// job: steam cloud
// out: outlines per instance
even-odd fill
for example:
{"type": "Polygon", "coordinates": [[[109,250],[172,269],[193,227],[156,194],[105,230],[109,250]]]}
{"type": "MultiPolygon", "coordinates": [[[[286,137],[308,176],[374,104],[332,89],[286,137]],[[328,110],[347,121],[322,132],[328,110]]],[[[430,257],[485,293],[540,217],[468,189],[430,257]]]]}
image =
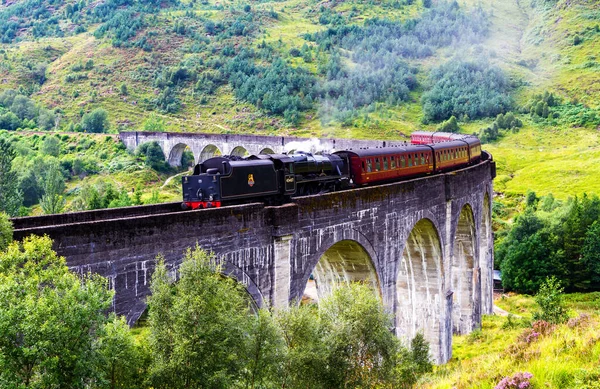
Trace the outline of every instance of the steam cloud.
{"type": "Polygon", "coordinates": [[[301,151],[305,152],[314,153],[322,151],[326,151],[325,146],[321,144],[320,140],[317,138],[311,138],[304,141],[293,141],[286,144],[284,148],[287,153],[295,151],[301,151]]]}

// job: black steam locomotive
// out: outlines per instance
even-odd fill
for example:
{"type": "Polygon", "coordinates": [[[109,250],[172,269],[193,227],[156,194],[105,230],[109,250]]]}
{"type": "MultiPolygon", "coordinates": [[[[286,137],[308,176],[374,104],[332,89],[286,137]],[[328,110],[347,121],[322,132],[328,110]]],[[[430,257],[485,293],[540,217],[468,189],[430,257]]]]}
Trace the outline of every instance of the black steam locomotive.
{"type": "Polygon", "coordinates": [[[477,162],[482,158],[481,145],[479,139],[475,136],[440,133],[419,132],[414,134],[410,144],[396,147],[338,151],[332,154],[312,154],[308,153],[255,155],[245,158],[226,156],[211,158],[195,166],[193,174],[182,178],[184,208],[202,208],[219,207],[224,204],[254,201],[263,201],[268,204],[278,204],[288,201],[291,197],[328,192],[366,185],[372,185],[458,169],[477,162]]]}
{"type": "Polygon", "coordinates": [[[349,182],[348,174],[342,174],[347,170],[345,161],[336,154],[315,155],[308,153],[288,154],[261,154],[243,158],[232,156],[222,156],[209,159],[195,166],[193,175],[182,177],[184,207],[193,209],[200,208],[220,207],[224,203],[239,203],[248,200],[260,200],[270,204],[278,204],[288,200],[293,196],[314,194],[348,188],[349,182]]]}

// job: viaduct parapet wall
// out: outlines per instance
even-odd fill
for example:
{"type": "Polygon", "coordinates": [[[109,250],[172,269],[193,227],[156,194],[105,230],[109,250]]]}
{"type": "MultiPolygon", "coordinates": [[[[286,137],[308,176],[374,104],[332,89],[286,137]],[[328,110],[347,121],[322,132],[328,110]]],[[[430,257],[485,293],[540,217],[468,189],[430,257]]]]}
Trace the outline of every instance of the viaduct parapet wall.
{"type": "Polygon", "coordinates": [[[441,364],[451,357],[452,333],[468,333],[481,325],[481,314],[492,312],[492,284],[493,252],[491,218],[492,181],[495,175],[495,163],[489,158],[477,165],[455,172],[384,185],[298,198],[293,203],[269,208],[261,203],[183,212],[172,211],[175,204],[160,205],[162,214],[151,214],[148,208],[137,207],[80,214],[48,216],[43,219],[15,219],[15,239],[21,239],[30,234],[47,234],[53,239],[55,251],[66,257],[69,268],[79,272],[96,272],[108,278],[115,291],[114,310],[134,323],[145,310],[151,276],[158,253],[163,255],[169,268],[178,269],[185,248],[197,245],[214,252],[223,262],[224,272],[242,282],[256,303],[280,309],[297,302],[306,292],[309,279],[314,280],[318,297],[323,297],[339,282],[361,281],[371,285],[381,297],[386,307],[395,316],[395,330],[398,336],[408,341],[420,330],[430,343],[432,356],[441,364]]]}

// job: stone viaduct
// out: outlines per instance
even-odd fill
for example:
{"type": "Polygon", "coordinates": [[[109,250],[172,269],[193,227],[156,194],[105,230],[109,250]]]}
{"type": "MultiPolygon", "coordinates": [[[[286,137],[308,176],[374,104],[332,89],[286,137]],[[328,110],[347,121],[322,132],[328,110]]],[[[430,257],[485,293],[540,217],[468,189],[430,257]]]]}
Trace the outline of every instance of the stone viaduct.
{"type": "Polygon", "coordinates": [[[268,153],[280,153],[292,150],[310,152],[321,151],[332,152],[338,150],[365,147],[382,147],[403,144],[399,141],[387,141],[365,140],[303,138],[274,136],[185,133],[139,132],[120,132],[119,137],[129,150],[133,152],[140,144],[155,141],[160,145],[167,160],[171,166],[181,166],[181,160],[184,150],[188,147],[194,156],[194,160],[198,163],[217,155],[232,155],[243,156],[251,154],[268,153]]]}
{"type": "Polygon", "coordinates": [[[292,203],[271,208],[259,203],[193,211],[177,211],[177,203],[14,219],[15,239],[21,239],[30,234],[46,234],[53,238],[55,250],[66,259],[71,269],[80,272],[96,272],[107,277],[115,291],[114,310],[126,316],[129,323],[134,323],[144,311],[156,255],[161,253],[170,267],[176,271],[185,249],[196,244],[215,253],[223,262],[224,272],[245,284],[248,292],[259,306],[268,305],[280,310],[302,298],[310,278],[315,280],[318,296],[326,295],[338,282],[361,281],[367,283],[380,295],[385,306],[395,317],[395,333],[406,341],[421,330],[430,344],[432,356],[439,364],[451,358],[452,333],[467,333],[480,326],[482,313],[492,313],[493,242],[491,224],[492,181],[495,175],[495,163],[488,157],[477,165],[450,173],[384,185],[298,198],[292,203]]]}

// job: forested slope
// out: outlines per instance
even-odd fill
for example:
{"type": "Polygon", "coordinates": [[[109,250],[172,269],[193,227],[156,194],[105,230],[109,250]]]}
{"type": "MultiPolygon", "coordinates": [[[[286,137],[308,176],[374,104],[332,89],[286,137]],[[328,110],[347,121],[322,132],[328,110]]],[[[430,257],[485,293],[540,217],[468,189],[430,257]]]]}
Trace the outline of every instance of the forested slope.
{"type": "Polygon", "coordinates": [[[523,195],[530,188],[541,194],[553,193],[558,198],[600,190],[598,138],[596,128],[600,125],[597,50],[600,37],[600,13],[594,1],[578,0],[445,1],[441,0],[351,1],[161,1],[137,0],[75,1],[44,0],[4,1],[0,6],[0,128],[10,131],[22,130],[104,132],[132,130],[281,134],[362,138],[404,138],[416,129],[445,130],[479,134],[500,163],[496,189],[509,197],[523,195]]]}

